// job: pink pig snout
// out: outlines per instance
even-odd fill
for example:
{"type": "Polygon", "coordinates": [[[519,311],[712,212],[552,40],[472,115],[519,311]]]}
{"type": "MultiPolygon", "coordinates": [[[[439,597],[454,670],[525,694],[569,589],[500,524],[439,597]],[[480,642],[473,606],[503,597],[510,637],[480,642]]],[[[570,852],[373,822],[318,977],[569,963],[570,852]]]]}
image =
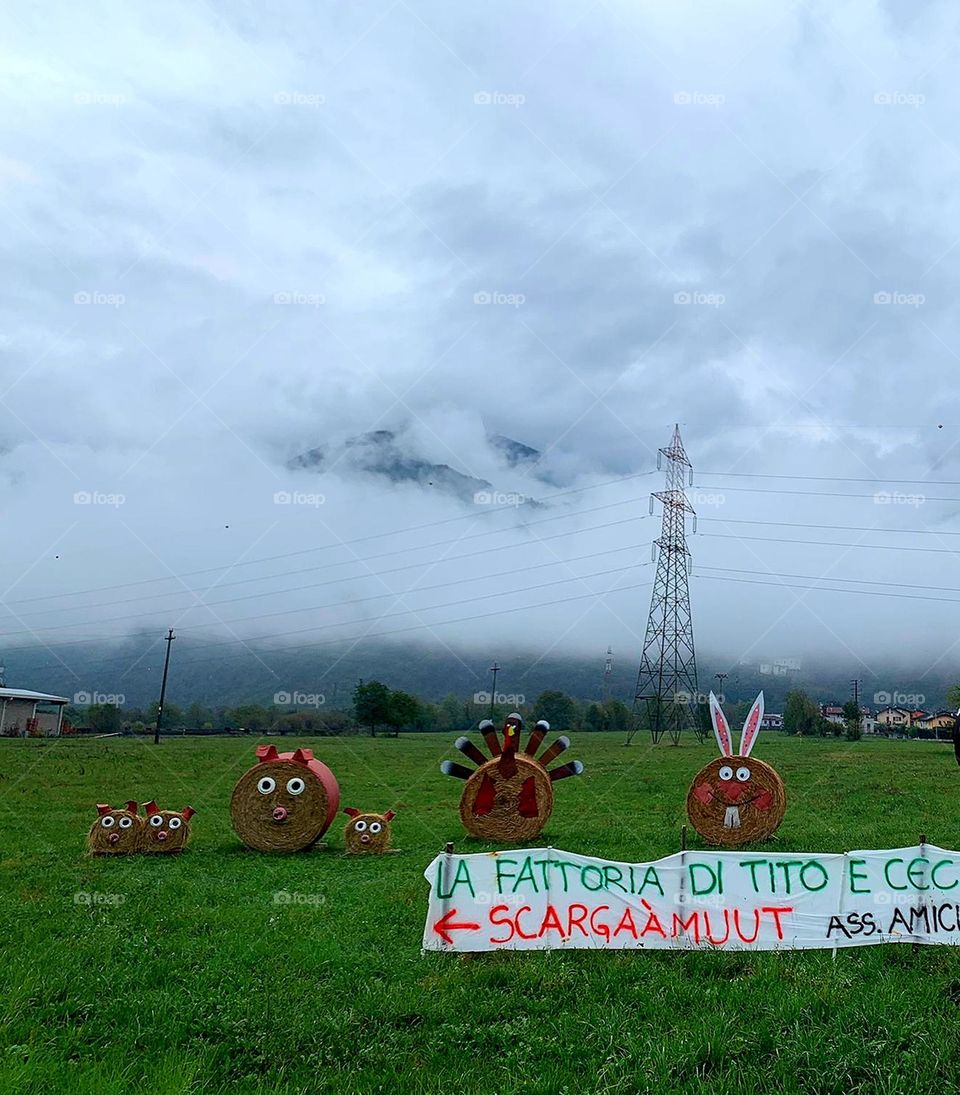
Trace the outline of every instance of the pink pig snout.
{"type": "Polygon", "coordinates": [[[157,833],[156,839],[161,842],[166,840],[168,836],[167,831],[163,830],[157,833]]]}
{"type": "Polygon", "coordinates": [[[282,806],[277,806],[274,810],[272,815],[275,822],[282,823],[288,818],[288,812],[286,808],[282,806]]]}
{"type": "Polygon", "coordinates": [[[111,845],[116,844],[119,840],[119,833],[114,832],[109,835],[108,840],[111,845]]]}

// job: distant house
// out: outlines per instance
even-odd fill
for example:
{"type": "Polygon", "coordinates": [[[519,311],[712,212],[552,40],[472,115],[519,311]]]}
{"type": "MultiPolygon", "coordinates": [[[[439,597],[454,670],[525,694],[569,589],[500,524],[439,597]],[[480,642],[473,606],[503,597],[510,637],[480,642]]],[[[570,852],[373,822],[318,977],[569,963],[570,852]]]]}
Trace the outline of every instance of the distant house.
{"type": "Polygon", "coordinates": [[[828,703],[826,704],[821,704],[821,714],[830,722],[836,724],[844,724],[844,717],[843,706],[835,703],[828,703]]]}
{"type": "Polygon", "coordinates": [[[936,737],[949,737],[956,723],[956,717],[952,712],[944,710],[913,721],[912,725],[919,730],[930,731],[936,737]]]}
{"type": "Polygon", "coordinates": [[[783,730],[783,715],[778,713],[766,712],[761,721],[761,729],[776,730],[783,730]]]}
{"type": "Polygon", "coordinates": [[[880,710],[876,717],[877,723],[887,731],[892,730],[907,729],[911,724],[911,712],[907,709],[896,707],[887,707],[880,710]]]}
{"type": "Polygon", "coordinates": [[[926,712],[921,710],[915,710],[910,712],[910,725],[913,725],[927,718],[928,716],[926,712]]]}
{"type": "Polygon", "coordinates": [[[11,737],[40,736],[59,736],[62,729],[64,707],[71,701],[66,698],[34,691],[8,688],[0,688],[0,735],[11,737]]]}

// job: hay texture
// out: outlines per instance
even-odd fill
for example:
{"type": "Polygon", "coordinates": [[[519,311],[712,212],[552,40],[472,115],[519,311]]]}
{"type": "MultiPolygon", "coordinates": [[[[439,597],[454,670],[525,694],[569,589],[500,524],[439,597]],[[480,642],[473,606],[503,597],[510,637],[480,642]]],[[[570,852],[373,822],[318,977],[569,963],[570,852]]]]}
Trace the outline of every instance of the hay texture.
{"type": "Polygon", "coordinates": [[[144,805],[146,817],[142,827],[139,851],[145,854],[179,854],[184,848],[190,836],[190,820],[195,812],[190,806],[181,811],[172,811],[160,810],[153,800],[144,805]]]}
{"type": "Polygon", "coordinates": [[[748,715],[741,737],[739,752],[734,753],[730,731],[716,697],[710,693],[711,714],[721,756],[707,764],[695,777],[687,794],[687,813],[692,826],[707,844],[734,847],[770,838],[782,822],[786,807],[786,794],[782,779],[771,766],[750,756],[757,737],[763,714],[763,695],[761,691],[748,715]]]}
{"type": "Polygon", "coordinates": [[[513,712],[505,721],[502,746],[491,721],[484,719],[479,728],[492,758],[488,759],[479,747],[465,737],[456,740],[456,748],[477,767],[473,770],[460,763],[446,761],[440,766],[444,774],[466,780],[459,807],[462,823],[469,834],[483,840],[503,842],[521,842],[530,840],[541,833],[553,811],[553,785],[561,779],[580,774],[584,768],[579,761],[569,762],[548,770],[548,766],[569,747],[569,739],[560,737],[536,759],[550,724],[540,721],[522,751],[523,722],[519,714],[513,712]]]}
{"type": "Polygon", "coordinates": [[[231,803],[231,817],[234,830],[247,847],[264,852],[297,852],[311,847],[326,831],[339,810],[340,792],[336,779],[328,767],[314,759],[311,749],[298,749],[294,752],[280,753],[271,745],[256,748],[257,764],[241,776],[234,788],[231,803]]]}
{"type": "Polygon", "coordinates": [[[134,801],[127,801],[125,808],[113,808],[106,804],[98,804],[96,808],[98,815],[88,834],[87,843],[89,852],[94,856],[127,855],[138,852],[145,820],[137,814],[138,804],[134,801]]]}
{"type": "Polygon", "coordinates": [[[363,813],[353,808],[348,808],[344,811],[351,819],[344,830],[345,854],[382,854],[395,850],[391,848],[392,835],[390,822],[395,815],[393,811],[389,811],[384,814],[370,813],[363,813]]]}

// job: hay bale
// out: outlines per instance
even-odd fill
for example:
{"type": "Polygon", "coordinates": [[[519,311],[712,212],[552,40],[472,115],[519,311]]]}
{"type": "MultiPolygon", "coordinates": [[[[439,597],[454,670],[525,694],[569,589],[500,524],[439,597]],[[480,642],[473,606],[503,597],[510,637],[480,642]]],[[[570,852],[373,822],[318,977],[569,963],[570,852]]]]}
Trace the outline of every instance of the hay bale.
{"type": "Polygon", "coordinates": [[[537,837],[548,822],[553,806],[553,785],[546,770],[529,756],[517,754],[515,758],[515,771],[507,775],[503,774],[501,757],[489,760],[471,774],[465,785],[460,804],[460,817],[469,834],[484,840],[520,842],[537,837]],[[487,779],[493,783],[493,803],[488,813],[477,814],[477,800],[487,779]],[[531,816],[524,816],[520,809],[521,799],[528,797],[524,789],[528,780],[532,780],[534,811],[530,809],[531,816]]]}
{"type": "Polygon", "coordinates": [[[142,827],[139,851],[145,854],[178,854],[184,849],[191,833],[189,823],[195,812],[190,806],[181,811],[161,811],[153,800],[144,805],[146,818],[142,827]]]}
{"type": "Polygon", "coordinates": [[[383,854],[392,850],[391,845],[392,836],[390,822],[395,815],[392,810],[384,814],[364,813],[352,808],[348,808],[344,811],[352,818],[344,830],[345,854],[383,854]]]}
{"type": "Polygon", "coordinates": [[[338,784],[330,769],[313,758],[312,750],[302,749],[279,754],[274,745],[257,747],[258,763],[241,776],[234,789],[231,801],[231,817],[234,830],[247,847],[264,852],[297,852],[311,847],[326,831],[339,809],[340,793],[338,784]]]}
{"type": "Polygon", "coordinates": [[[137,813],[138,805],[135,801],[127,801],[125,808],[115,809],[106,804],[97,804],[98,817],[88,833],[87,844],[90,854],[98,856],[135,854],[139,849],[144,821],[137,813]]]}
{"type": "Polygon", "coordinates": [[[706,765],[694,778],[687,795],[687,811],[690,823],[707,844],[732,847],[769,839],[783,821],[786,805],[786,796],[783,782],[778,773],[769,765],[752,757],[734,755],[717,758],[706,765]]]}

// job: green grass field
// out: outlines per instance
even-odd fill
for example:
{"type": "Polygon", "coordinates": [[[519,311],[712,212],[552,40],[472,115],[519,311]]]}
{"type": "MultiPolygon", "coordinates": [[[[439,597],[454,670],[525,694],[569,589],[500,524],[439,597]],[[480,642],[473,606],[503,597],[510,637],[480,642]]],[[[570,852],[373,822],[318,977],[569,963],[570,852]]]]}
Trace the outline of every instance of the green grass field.
{"type": "MultiPolygon", "coordinates": [[[[845,1093],[956,1091],[960,1086],[960,954],[951,947],[894,946],[782,954],[581,952],[464,957],[419,953],[428,892],[422,871],[448,838],[462,851],[486,848],[463,838],[456,807],[462,784],[439,775],[437,763],[455,752],[445,737],[418,734],[397,739],[303,739],[338,775],[345,806],[399,811],[394,826],[400,856],[342,859],[342,819],[329,831],[328,848],[286,858],[247,852],[231,832],[228,807],[233,782],[252,762],[255,738],[146,741],[0,741],[0,824],[2,828],[2,930],[0,1083],[5,1091],[152,1093],[239,1091],[344,1092],[819,1091],[845,1093]],[[118,805],[130,797],[198,810],[191,846],[181,858],[90,859],[83,843],[98,800],[118,805]],[[286,904],[274,903],[279,891],[295,896],[286,904]]],[[[957,848],[960,775],[948,745],[918,742],[795,740],[764,733],[756,751],[784,776],[790,802],[773,847],[789,852],[912,845],[923,831],[932,843],[957,848]]],[[[687,784],[715,747],[623,745],[606,735],[579,735],[570,752],[588,766],[583,778],[558,785],[555,812],[541,843],[587,854],[643,861],[678,850],[687,784]]]]}

